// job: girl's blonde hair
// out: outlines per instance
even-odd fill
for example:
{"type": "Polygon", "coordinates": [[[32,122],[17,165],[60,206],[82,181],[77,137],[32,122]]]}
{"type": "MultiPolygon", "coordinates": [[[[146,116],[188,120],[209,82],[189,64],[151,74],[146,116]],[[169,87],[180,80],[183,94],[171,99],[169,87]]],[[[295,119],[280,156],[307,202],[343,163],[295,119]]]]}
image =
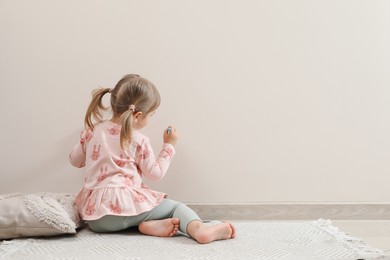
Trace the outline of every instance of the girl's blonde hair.
{"type": "Polygon", "coordinates": [[[154,84],[141,76],[134,74],[127,74],[116,84],[115,88],[103,88],[97,89],[92,92],[92,99],[85,116],[84,123],[86,128],[94,129],[94,125],[92,118],[99,122],[103,120],[102,112],[109,108],[105,107],[102,102],[103,96],[107,93],[111,93],[111,97],[110,101],[113,114],[113,118],[119,118],[121,123],[120,142],[120,146],[124,151],[131,142],[133,117],[135,113],[140,112],[145,116],[159,107],[161,99],[158,91],[154,84]]]}

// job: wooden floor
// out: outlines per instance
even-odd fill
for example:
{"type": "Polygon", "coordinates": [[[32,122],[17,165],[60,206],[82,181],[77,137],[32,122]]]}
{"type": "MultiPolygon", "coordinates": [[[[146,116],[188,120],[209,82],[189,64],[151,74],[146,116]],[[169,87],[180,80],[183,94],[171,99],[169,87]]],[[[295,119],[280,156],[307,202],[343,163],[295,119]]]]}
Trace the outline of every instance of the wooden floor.
{"type": "Polygon", "coordinates": [[[246,204],[215,204],[211,203],[201,204],[186,204],[191,208],[203,219],[218,219],[222,218],[240,220],[292,220],[321,219],[342,220],[390,220],[390,203],[268,203],[246,204]]]}

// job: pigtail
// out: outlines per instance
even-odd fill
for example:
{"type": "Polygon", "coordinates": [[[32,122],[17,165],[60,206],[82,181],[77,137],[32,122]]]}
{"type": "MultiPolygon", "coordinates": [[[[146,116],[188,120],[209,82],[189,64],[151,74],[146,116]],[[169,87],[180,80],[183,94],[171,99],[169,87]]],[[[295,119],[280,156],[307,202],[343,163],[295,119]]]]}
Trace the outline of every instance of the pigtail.
{"type": "Polygon", "coordinates": [[[122,114],[120,118],[121,124],[120,142],[120,146],[123,150],[127,150],[126,149],[131,142],[132,132],[133,111],[134,110],[128,109],[122,114]]]}
{"type": "Polygon", "coordinates": [[[103,120],[102,111],[106,111],[108,108],[103,105],[102,101],[103,97],[105,94],[110,92],[112,90],[109,88],[99,88],[101,89],[97,89],[92,92],[92,100],[87,110],[84,121],[84,124],[86,128],[94,129],[93,120],[92,122],[92,117],[97,121],[99,122],[103,120]]]}

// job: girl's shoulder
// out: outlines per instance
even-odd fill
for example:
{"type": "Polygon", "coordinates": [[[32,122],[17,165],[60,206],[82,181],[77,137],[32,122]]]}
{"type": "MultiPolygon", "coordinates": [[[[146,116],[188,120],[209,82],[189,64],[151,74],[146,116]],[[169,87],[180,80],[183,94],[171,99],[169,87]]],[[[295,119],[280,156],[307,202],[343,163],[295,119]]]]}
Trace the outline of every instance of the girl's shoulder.
{"type": "Polygon", "coordinates": [[[146,142],[149,142],[149,138],[145,135],[139,131],[138,130],[134,130],[132,134],[132,136],[133,142],[137,144],[137,145],[141,145],[146,142]]]}
{"type": "Polygon", "coordinates": [[[143,148],[145,145],[145,144],[149,142],[149,138],[147,136],[140,132],[136,130],[135,129],[132,133],[132,137],[131,144],[129,148],[129,152],[132,153],[137,153],[143,150],[143,148]]]}
{"type": "MultiPolygon", "coordinates": [[[[88,135],[113,135],[120,136],[121,126],[109,120],[104,120],[95,124],[94,125],[94,129],[86,129],[85,128],[84,133],[88,135]]],[[[144,134],[138,130],[133,129],[132,134],[132,142],[133,146],[143,146],[144,144],[149,142],[149,137],[144,134]]]]}

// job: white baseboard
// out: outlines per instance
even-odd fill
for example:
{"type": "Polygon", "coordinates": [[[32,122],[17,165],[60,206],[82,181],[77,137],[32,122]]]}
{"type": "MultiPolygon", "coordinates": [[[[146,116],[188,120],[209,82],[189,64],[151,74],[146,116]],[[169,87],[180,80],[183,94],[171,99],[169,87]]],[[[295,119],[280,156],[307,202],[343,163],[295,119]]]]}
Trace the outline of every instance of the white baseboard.
{"type": "Polygon", "coordinates": [[[337,220],[390,220],[390,203],[317,203],[298,203],[272,204],[268,203],[262,204],[212,204],[188,203],[187,205],[195,211],[202,219],[207,220],[219,219],[230,220],[299,220],[320,219],[318,218],[337,220]]]}

